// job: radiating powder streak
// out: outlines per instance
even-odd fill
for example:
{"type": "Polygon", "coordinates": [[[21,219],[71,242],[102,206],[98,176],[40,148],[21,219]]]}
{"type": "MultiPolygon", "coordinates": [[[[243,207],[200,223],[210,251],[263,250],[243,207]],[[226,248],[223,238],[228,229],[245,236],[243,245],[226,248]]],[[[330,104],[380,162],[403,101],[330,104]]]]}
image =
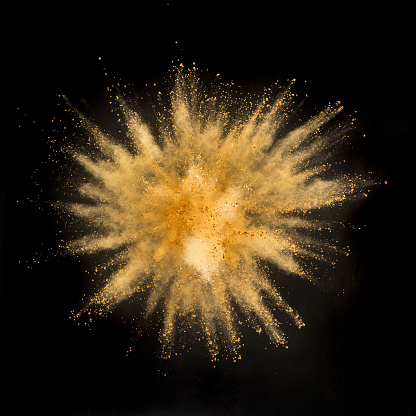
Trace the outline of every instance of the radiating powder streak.
{"type": "Polygon", "coordinates": [[[76,109],[80,122],[89,133],[100,156],[94,157],[86,151],[74,151],[74,157],[90,176],[78,187],[79,193],[89,201],[57,205],[90,225],[92,231],[68,243],[67,248],[73,255],[111,251],[116,268],[105,285],[91,297],[80,313],[92,310],[102,314],[137,292],[146,293],[146,315],[151,316],[159,306],[164,310],[159,336],[165,352],[169,354],[180,322],[199,322],[212,357],[217,357],[221,343],[235,352],[239,348],[238,315],[244,313],[249,324],[259,331],[263,328],[274,344],[285,344],[285,336],[273,314],[270,304],[284,311],[299,328],[304,325],[298,313],[285,302],[259,261],[263,259],[275,264],[283,271],[310,279],[311,275],[305,268],[305,258],[328,260],[334,247],[329,243],[312,237],[310,231],[320,230],[328,226],[324,221],[318,221],[310,214],[322,208],[340,205],[350,197],[360,196],[365,182],[358,176],[335,176],[327,159],[350,127],[350,122],[327,129],[325,125],[343,109],[339,104],[330,105],[292,131],[284,133],[288,117],[294,112],[294,95],[290,86],[283,90],[274,102],[266,94],[256,106],[246,99],[238,112],[232,110],[232,98],[221,91],[208,95],[194,71],[186,72],[180,67],[170,97],[170,107],[164,111],[156,137],[119,92],[115,95],[127,136],[133,146],[129,149],[118,143],[76,109]]]}

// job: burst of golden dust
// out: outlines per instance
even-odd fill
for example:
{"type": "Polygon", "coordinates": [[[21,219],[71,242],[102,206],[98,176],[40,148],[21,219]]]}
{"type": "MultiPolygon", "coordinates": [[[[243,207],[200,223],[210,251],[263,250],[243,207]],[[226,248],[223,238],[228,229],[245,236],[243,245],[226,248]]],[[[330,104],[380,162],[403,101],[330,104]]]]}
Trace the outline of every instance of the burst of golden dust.
{"type": "Polygon", "coordinates": [[[309,216],[310,212],[341,203],[362,188],[364,182],[358,177],[327,177],[332,165],[326,161],[334,145],[344,137],[348,126],[339,125],[329,130],[322,128],[343,109],[338,103],[330,105],[295,129],[282,134],[288,117],[293,111],[294,96],[290,87],[283,89],[274,102],[266,95],[255,105],[246,99],[238,111],[232,110],[232,98],[221,90],[208,96],[194,71],[186,72],[180,67],[170,97],[171,107],[165,110],[156,137],[119,92],[116,97],[125,128],[133,147],[129,149],[117,143],[78,111],[81,123],[88,131],[100,156],[95,157],[83,151],[73,153],[75,158],[89,174],[90,179],[79,185],[79,191],[89,202],[62,205],[69,213],[88,221],[93,231],[70,242],[68,248],[72,254],[114,251],[113,264],[118,266],[107,282],[88,302],[82,312],[94,310],[102,313],[138,292],[146,293],[146,314],[151,315],[160,306],[164,310],[159,337],[168,355],[180,322],[198,323],[213,357],[217,356],[221,343],[236,353],[240,343],[237,314],[244,314],[249,322],[259,333],[263,330],[275,344],[285,344],[285,337],[270,309],[271,304],[286,312],[299,328],[303,325],[301,318],[283,299],[259,263],[260,258],[275,264],[282,270],[308,278],[309,274],[303,265],[306,258],[325,259],[332,247],[323,241],[314,240],[308,231],[323,229],[325,224],[309,216]]]}

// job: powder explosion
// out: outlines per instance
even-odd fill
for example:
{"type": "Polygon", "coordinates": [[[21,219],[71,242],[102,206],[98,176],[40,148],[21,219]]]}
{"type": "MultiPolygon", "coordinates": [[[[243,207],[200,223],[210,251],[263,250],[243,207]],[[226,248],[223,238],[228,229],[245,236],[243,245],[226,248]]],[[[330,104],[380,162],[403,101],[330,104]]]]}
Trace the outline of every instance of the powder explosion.
{"type": "Polygon", "coordinates": [[[309,259],[328,260],[335,247],[319,234],[330,225],[313,217],[317,210],[340,205],[350,197],[360,196],[365,182],[358,176],[330,176],[332,164],[327,161],[336,145],[344,138],[352,122],[323,127],[343,109],[339,104],[331,105],[291,131],[284,130],[289,117],[296,112],[291,86],[282,89],[274,101],[267,93],[254,103],[251,99],[241,100],[235,111],[235,96],[228,95],[222,87],[208,95],[195,71],[185,72],[182,67],[176,73],[174,87],[170,93],[170,105],[161,109],[157,134],[153,134],[124,96],[118,92],[115,96],[125,133],[130,141],[129,147],[118,143],[76,109],[80,123],[88,132],[94,146],[94,152],[72,150],[73,156],[89,175],[78,187],[83,202],[55,204],[79,221],[80,236],[67,244],[67,249],[73,254],[110,252],[109,277],[77,315],[87,312],[106,313],[139,291],[146,304],[146,316],[162,310],[159,334],[164,354],[169,355],[180,327],[197,325],[213,358],[218,356],[221,345],[235,353],[240,345],[238,322],[244,314],[249,325],[259,332],[264,330],[274,344],[285,344],[285,336],[272,312],[276,307],[287,313],[299,328],[304,325],[298,313],[286,303],[269,278],[266,263],[274,263],[283,271],[311,279],[306,263],[309,259]]]}

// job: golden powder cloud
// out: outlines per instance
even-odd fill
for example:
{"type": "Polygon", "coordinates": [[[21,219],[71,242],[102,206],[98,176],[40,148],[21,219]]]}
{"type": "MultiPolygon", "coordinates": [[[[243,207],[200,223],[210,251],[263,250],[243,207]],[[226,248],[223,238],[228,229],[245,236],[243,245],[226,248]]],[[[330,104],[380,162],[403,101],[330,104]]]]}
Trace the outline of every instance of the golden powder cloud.
{"type": "Polygon", "coordinates": [[[239,321],[243,315],[251,327],[266,333],[274,344],[285,344],[285,336],[271,309],[278,308],[285,312],[299,328],[304,325],[300,316],[281,296],[263,264],[272,263],[285,272],[311,279],[312,275],[305,265],[308,259],[329,260],[334,243],[317,238],[313,231],[329,228],[329,224],[312,214],[323,208],[334,207],[353,197],[361,197],[363,188],[369,184],[358,175],[336,175],[330,160],[332,152],[346,135],[352,121],[327,124],[343,109],[339,103],[330,105],[289,131],[286,120],[296,112],[295,97],[291,85],[281,89],[273,100],[271,91],[256,100],[249,96],[239,100],[220,85],[209,94],[194,70],[186,71],[181,67],[177,70],[173,87],[169,94],[169,106],[160,109],[158,127],[149,127],[133,107],[137,106],[117,91],[115,97],[123,129],[129,142],[128,146],[117,142],[76,109],[72,108],[93,144],[94,151],[72,150],[73,157],[84,170],[85,179],[77,186],[83,202],[59,203],[54,204],[89,227],[79,226],[79,236],[67,243],[67,249],[74,255],[103,252],[110,253],[111,271],[106,282],[86,302],[78,314],[107,312],[139,291],[148,317],[158,309],[162,310],[159,332],[164,353],[169,356],[180,321],[199,325],[211,355],[215,358],[223,346],[235,353],[240,346],[239,321]]]}

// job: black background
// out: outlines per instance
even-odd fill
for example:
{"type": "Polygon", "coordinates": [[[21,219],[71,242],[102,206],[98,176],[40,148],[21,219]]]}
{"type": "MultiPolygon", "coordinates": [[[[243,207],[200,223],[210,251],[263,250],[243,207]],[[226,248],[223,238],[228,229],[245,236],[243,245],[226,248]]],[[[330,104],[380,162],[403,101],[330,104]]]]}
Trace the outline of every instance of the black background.
{"type": "Polygon", "coordinates": [[[2,380],[0,404],[7,414],[102,415],[411,415],[411,376],[414,365],[411,343],[414,323],[410,282],[414,276],[413,260],[407,246],[412,246],[412,140],[411,123],[414,88],[409,7],[380,3],[377,7],[348,3],[318,7],[298,4],[201,2],[187,5],[170,0],[152,5],[105,3],[96,8],[83,4],[7,9],[4,18],[9,23],[4,33],[3,76],[7,107],[6,132],[3,138],[1,186],[1,292],[2,380]],[[334,285],[343,284],[345,293],[312,285],[275,272],[285,298],[303,315],[307,326],[300,330],[284,324],[289,337],[289,349],[270,347],[266,337],[244,330],[245,345],[240,362],[221,361],[214,367],[203,350],[196,346],[189,352],[165,362],[156,357],[153,331],[134,343],[131,355],[124,355],[131,344],[132,330],[115,316],[88,327],[78,326],[68,318],[86,289],[84,266],[69,258],[47,258],[48,248],[58,244],[56,219],[39,201],[49,199],[55,179],[48,169],[50,120],[59,113],[59,94],[65,94],[75,101],[84,97],[93,108],[106,99],[103,64],[110,73],[141,88],[147,83],[158,82],[178,59],[188,67],[195,61],[198,67],[258,91],[278,79],[297,78],[317,107],[339,99],[350,113],[357,110],[358,127],[354,136],[360,137],[348,151],[353,165],[370,171],[387,184],[376,188],[350,219],[355,227],[348,234],[352,256],[334,269],[334,285]]]}

